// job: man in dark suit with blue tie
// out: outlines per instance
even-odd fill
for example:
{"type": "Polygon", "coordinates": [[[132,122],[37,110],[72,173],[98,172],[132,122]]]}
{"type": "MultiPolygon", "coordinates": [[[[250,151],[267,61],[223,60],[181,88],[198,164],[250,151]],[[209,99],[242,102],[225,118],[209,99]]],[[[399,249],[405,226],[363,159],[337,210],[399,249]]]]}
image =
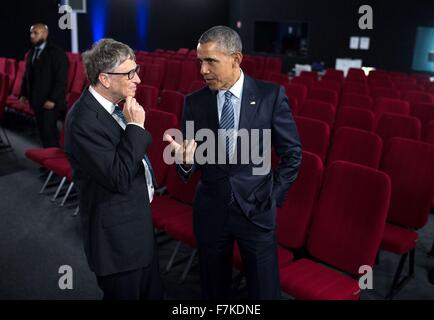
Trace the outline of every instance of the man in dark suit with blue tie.
{"type": "Polygon", "coordinates": [[[80,213],[83,227],[84,247],[90,268],[96,274],[98,283],[104,294],[104,299],[161,299],[163,294],[158,264],[158,255],[154,240],[154,235],[150,207],[156,185],[151,164],[145,153],[152,140],[150,133],[145,128],[145,111],[134,98],[137,86],[140,82],[134,52],[126,45],[111,39],[102,39],[89,50],[83,53],[83,60],[90,85],[74,105],[66,118],[65,141],[65,149],[73,170],[73,179],[78,190],[80,213]],[[123,112],[117,104],[125,99],[123,112]]]}
{"type": "Polygon", "coordinates": [[[186,97],[183,115],[183,128],[184,142],[180,143],[165,135],[174,150],[180,176],[186,180],[196,171],[201,171],[201,179],[196,191],[193,218],[194,230],[198,245],[202,290],[204,299],[227,299],[230,295],[233,247],[236,240],[239,247],[247,281],[248,295],[250,299],[280,299],[279,276],[275,227],[276,207],[282,205],[285,195],[296,177],[301,160],[301,147],[296,127],[283,88],[273,84],[253,79],[243,73],[240,67],[242,59],[242,45],[239,35],[233,30],[224,26],[216,26],[207,31],[200,37],[197,49],[197,56],[201,66],[201,73],[208,86],[186,97]],[[204,129],[211,130],[216,138],[215,152],[207,151],[205,156],[209,160],[211,152],[216,156],[210,161],[199,163],[197,159],[201,143],[194,139],[197,132],[204,129]],[[271,144],[281,161],[275,170],[255,173],[258,166],[253,150],[270,155],[271,144]],[[251,133],[256,129],[259,133],[257,141],[252,133],[246,150],[240,135],[241,131],[251,133]],[[194,136],[185,135],[193,130],[194,136]],[[194,130],[187,129],[193,123],[194,130]],[[270,134],[267,139],[267,129],[270,134]],[[247,161],[241,160],[247,156],[247,161]]]}

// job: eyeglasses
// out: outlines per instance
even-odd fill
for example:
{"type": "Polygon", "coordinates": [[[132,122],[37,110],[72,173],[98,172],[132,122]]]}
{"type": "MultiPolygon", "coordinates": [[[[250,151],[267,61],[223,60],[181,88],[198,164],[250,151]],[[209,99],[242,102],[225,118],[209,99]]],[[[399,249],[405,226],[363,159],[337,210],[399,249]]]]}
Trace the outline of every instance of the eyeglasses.
{"type": "Polygon", "coordinates": [[[105,73],[113,75],[127,75],[128,79],[131,80],[133,79],[136,74],[139,74],[140,70],[140,65],[137,65],[135,69],[133,69],[128,72],[121,73],[109,72],[103,72],[105,73]]]}

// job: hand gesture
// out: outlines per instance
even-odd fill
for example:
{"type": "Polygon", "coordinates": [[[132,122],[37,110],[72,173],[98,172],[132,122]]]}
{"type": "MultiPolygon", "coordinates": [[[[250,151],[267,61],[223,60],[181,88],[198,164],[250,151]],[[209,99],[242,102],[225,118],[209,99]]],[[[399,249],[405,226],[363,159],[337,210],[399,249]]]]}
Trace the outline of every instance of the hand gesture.
{"type": "Polygon", "coordinates": [[[175,151],[175,157],[176,163],[180,164],[189,165],[193,165],[194,163],[194,157],[195,151],[197,147],[197,143],[194,139],[190,140],[184,140],[183,144],[178,144],[170,135],[166,134],[165,136],[165,140],[169,142],[170,146],[172,147],[172,151],[175,151]]]}

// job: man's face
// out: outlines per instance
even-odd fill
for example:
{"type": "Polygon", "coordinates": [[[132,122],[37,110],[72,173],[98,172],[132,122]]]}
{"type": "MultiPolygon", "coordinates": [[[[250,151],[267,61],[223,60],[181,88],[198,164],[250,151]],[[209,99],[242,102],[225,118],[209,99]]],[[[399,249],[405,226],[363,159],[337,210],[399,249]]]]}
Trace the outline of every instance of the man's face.
{"type": "MultiPolygon", "coordinates": [[[[109,74],[110,87],[109,90],[111,91],[112,95],[120,100],[122,100],[129,96],[133,96],[134,98],[137,86],[141,81],[138,75],[139,74],[135,74],[133,78],[129,80],[127,75],[115,75],[109,74]]],[[[137,65],[135,61],[131,59],[128,59],[114,69],[112,72],[117,73],[125,73],[129,72],[137,67],[137,65]]]]}
{"type": "Polygon", "coordinates": [[[47,35],[47,31],[44,29],[46,28],[38,27],[32,27],[30,31],[30,40],[32,44],[32,45],[37,46],[41,44],[46,41],[47,35]]]}
{"type": "Polygon", "coordinates": [[[239,74],[239,67],[242,57],[241,53],[228,54],[221,51],[216,42],[206,42],[208,43],[199,44],[197,48],[197,57],[200,64],[200,71],[208,86],[212,90],[226,90],[232,87],[233,84],[237,81],[239,74]]]}

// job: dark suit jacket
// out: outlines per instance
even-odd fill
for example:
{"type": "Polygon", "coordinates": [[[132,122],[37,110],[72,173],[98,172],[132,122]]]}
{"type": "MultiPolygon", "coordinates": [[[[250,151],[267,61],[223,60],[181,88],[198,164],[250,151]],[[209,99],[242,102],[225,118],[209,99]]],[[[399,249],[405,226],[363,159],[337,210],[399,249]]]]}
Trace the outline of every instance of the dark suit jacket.
{"type": "Polygon", "coordinates": [[[91,270],[100,276],[131,270],[147,266],[151,261],[154,245],[154,237],[146,182],[142,160],[152,139],[149,132],[135,125],[128,125],[124,131],[116,121],[97,101],[87,89],[68,113],[65,130],[65,150],[73,169],[73,179],[78,189],[80,213],[82,221],[85,250],[91,270]]]}
{"type": "Polygon", "coordinates": [[[48,100],[55,102],[55,108],[60,111],[66,110],[66,92],[68,72],[68,60],[64,51],[60,48],[48,42],[46,46],[40,54],[38,59],[32,64],[32,60],[34,53],[34,47],[30,51],[26,63],[26,68],[21,89],[21,96],[28,97],[31,108],[41,108],[45,101],[48,100]]]}
{"type": "MultiPolygon", "coordinates": [[[[196,235],[199,241],[213,241],[220,231],[226,218],[225,212],[227,212],[225,200],[231,187],[238,203],[245,214],[252,222],[266,229],[273,229],[275,225],[276,206],[281,205],[289,188],[296,178],[301,160],[301,146],[295,124],[283,88],[276,85],[253,79],[245,75],[239,125],[239,129],[271,129],[272,144],[281,161],[277,168],[265,175],[253,175],[252,170],[255,166],[249,156],[249,164],[223,165],[214,164],[194,165],[192,170],[186,175],[178,166],[178,172],[183,179],[187,179],[194,171],[201,170],[201,180],[196,191],[194,206],[194,226],[196,235]]],[[[217,135],[219,124],[216,93],[206,87],[186,97],[183,115],[183,133],[186,138],[185,129],[186,121],[194,121],[194,132],[204,128],[209,128],[217,135]]],[[[262,153],[262,138],[260,134],[259,152],[262,153]]],[[[238,156],[240,153],[240,145],[237,144],[238,156]]]]}

